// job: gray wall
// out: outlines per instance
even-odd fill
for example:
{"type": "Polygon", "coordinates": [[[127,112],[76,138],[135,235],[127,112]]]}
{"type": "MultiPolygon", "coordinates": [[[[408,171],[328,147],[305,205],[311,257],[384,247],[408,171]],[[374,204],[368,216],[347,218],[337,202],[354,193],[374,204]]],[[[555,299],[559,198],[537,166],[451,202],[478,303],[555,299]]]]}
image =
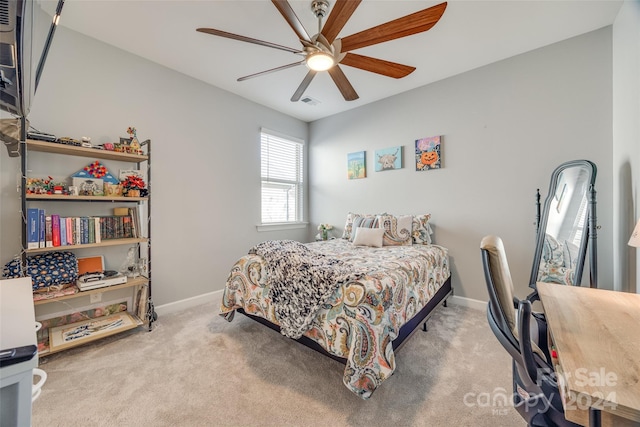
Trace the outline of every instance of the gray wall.
{"type": "MultiPolygon", "coordinates": [[[[550,173],[561,162],[577,158],[588,158],[598,163],[598,205],[600,278],[612,277],[613,184],[612,125],[612,30],[607,28],[472,71],[362,108],[308,124],[281,114],[66,29],[59,29],[30,118],[33,125],[42,130],[75,137],[90,136],[98,143],[124,136],[127,125],[137,126],[139,137],[153,139],[153,251],[154,295],[156,304],[167,304],[221,289],[231,264],[253,244],[269,238],[311,239],[319,222],[329,222],[341,229],[347,212],[432,213],[436,242],[450,248],[456,295],[486,301],[478,244],[484,234],[497,233],[505,240],[519,296],[525,295],[534,243],[534,194],[537,187],[546,195],[550,173]],[[259,150],[258,131],[260,125],[311,141],[309,166],[311,229],[286,232],[257,233],[255,226],[259,221],[259,150]],[[443,170],[415,173],[411,158],[414,139],[443,134],[443,170]],[[373,173],[373,150],[396,145],[405,146],[405,170],[373,173]],[[350,181],[346,179],[346,153],[367,150],[368,179],[350,181]]],[[[14,187],[20,164],[0,149],[1,220],[0,261],[4,264],[19,251],[19,201],[14,187]]],[[[626,151],[637,156],[637,149],[626,147],[626,151]]],[[[638,179],[632,179],[636,196],[638,179]]]]}
{"type": "MultiPolygon", "coordinates": [[[[257,232],[256,226],[260,221],[260,172],[259,130],[262,126],[307,140],[307,124],[115,48],[64,28],[59,28],[29,117],[32,125],[40,130],[71,137],[90,136],[95,144],[125,138],[127,126],[136,126],[140,140],[152,139],[152,257],[154,302],[159,305],[181,300],[222,289],[231,265],[253,245],[268,238],[288,238],[304,240],[308,233],[306,229],[275,232],[257,232]]],[[[0,262],[4,264],[20,251],[19,201],[15,190],[19,161],[8,157],[3,147],[0,156],[2,175],[2,206],[0,262]]]]}
{"type": "Polygon", "coordinates": [[[628,246],[627,242],[635,224],[640,218],[640,0],[626,0],[622,6],[613,27],[613,190],[614,222],[613,243],[614,283],[616,289],[640,293],[640,275],[637,270],[640,263],[640,250],[628,246]]]}
{"type": "Polygon", "coordinates": [[[523,298],[527,293],[534,246],[535,191],[537,187],[546,195],[552,170],[562,162],[583,158],[593,160],[598,166],[598,224],[602,226],[598,240],[600,278],[612,276],[612,117],[612,29],[608,27],[597,31],[502,61],[372,104],[312,123],[310,129],[310,204],[313,223],[327,222],[343,227],[347,212],[432,213],[436,241],[450,250],[455,295],[480,300],[487,299],[479,252],[480,239],[487,234],[496,234],[504,239],[517,292],[523,298]],[[412,154],[415,139],[443,134],[443,169],[416,173],[412,154]],[[404,169],[374,173],[374,150],[397,145],[404,146],[404,169]],[[366,150],[367,179],[347,180],[346,153],[366,150]]]}

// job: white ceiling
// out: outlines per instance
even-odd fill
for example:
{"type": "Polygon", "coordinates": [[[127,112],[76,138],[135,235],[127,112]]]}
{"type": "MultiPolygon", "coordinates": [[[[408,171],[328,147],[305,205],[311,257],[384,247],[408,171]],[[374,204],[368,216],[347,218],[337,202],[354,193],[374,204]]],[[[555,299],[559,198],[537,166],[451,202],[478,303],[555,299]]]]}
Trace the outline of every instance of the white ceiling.
{"type": "MultiPolygon", "coordinates": [[[[397,80],[345,66],[341,67],[360,97],[357,101],[345,101],[326,72],[317,75],[304,94],[320,101],[316,106],[289,100],[308,70],[303,65],[240,82],[236,78],[301,60],[299,56],[284,51],[196,32],[197,27],[209,27],[298,49],[302,46],[293,31],[270,1],[222,0],[179,1],[171,0],[67,0],[62,13],[62,25],[253,101],[305,121],[311,121],[357,107],[515,55],[612,24],[621,5],[622,0],[522,1],[451,0],[442,18],[430,31],[354,51],[361,54],[417,67],[408,77],[397,80]]],[[[434,5],[441,2],[417,0],[402,1],[364,0],[339,34],[343,37],[434,5]]],[[[317,21],[310,8],[310,0],[289,0],[293,8],[310,35],[317,33],[317,21]]]]}

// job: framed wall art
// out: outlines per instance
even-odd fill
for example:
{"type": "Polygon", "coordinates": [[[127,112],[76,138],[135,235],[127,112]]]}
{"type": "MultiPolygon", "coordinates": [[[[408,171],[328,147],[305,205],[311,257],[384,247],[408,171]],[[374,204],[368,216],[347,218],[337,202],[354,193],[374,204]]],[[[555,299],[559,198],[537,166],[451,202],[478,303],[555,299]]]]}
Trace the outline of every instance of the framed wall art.
{"type": "Polygon", "coordinates": [[[348,153],[347,157],[348,169],[348,179],[358,179],[366,177],[366,172],[365,151],[358,151],[360,152],[348,153]]]}
{"type": "Polygon", "coordinates": [[[104,192],[103,179],[89,178],[82,178],[72,177],[72,185],[77,189],[78,193],[77,195],[84,196],[103,196],[104,192]]]}
{"type": "Polygon", "coordinates": [[[383,171],[401,169],[403,166],[402,162],[403,156],[403,151],[402,146],[396,146],[375,151],[375,171],[383,171]]]}
{"type": "Polygon", "coordinates": [[[442,162],[441,151],[441,136],[433,136],[430,137],[419,139],[415,141],[415,155],[416,171],[426,171],[434,169],[439,169],[442,167],[441,160],[442,162]]]}

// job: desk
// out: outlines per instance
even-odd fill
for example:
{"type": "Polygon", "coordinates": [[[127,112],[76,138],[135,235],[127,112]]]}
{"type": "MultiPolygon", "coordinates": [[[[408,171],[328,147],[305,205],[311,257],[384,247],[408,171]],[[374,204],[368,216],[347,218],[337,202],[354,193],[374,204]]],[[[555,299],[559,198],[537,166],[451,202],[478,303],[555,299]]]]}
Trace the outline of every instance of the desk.
{"type": "MultiPolygon", "coordinates": [[[[603,422],[612,414],[640,425],[640,295],[599,289],[569,286],[538,282],[537,289],[546,317],[551,338],[556,348],[557,358],[554,362],[565,408],[565,418],[584,426],[589,409],[601,410],[603,422]]],[[[625,420],[613,423],[618,426],[625,420]]],[[[600,411],[593,411],[597,417],[600,411]]]]}
{"type": "MultiPolygon", "coordinates": [[[[14,279],[0,280],[0,350],[11,349],[24,346],[32,346],[35,350],[36,342],[35,321],[31,277],[23,277],[14,279]]],[[[33,375],[32,370],[38,366],[38,360],[37,355],[25,361],[6,366],[0,367],[0,427],[29,426],[31,421],[33,375]]]]}

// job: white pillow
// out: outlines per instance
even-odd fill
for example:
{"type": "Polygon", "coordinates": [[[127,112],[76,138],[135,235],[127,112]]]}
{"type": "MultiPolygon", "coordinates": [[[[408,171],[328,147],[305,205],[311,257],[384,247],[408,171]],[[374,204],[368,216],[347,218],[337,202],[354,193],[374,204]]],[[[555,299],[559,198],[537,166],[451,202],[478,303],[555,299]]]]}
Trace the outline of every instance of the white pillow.
{"type": "Polygon", "coordinates": [[[355,231],[355,236],[353,242],[354,245],[363,246],[382,247],[383,243],[383,235],[385,231],[383,228],[372,228],[358,227],[355,231]]]}

